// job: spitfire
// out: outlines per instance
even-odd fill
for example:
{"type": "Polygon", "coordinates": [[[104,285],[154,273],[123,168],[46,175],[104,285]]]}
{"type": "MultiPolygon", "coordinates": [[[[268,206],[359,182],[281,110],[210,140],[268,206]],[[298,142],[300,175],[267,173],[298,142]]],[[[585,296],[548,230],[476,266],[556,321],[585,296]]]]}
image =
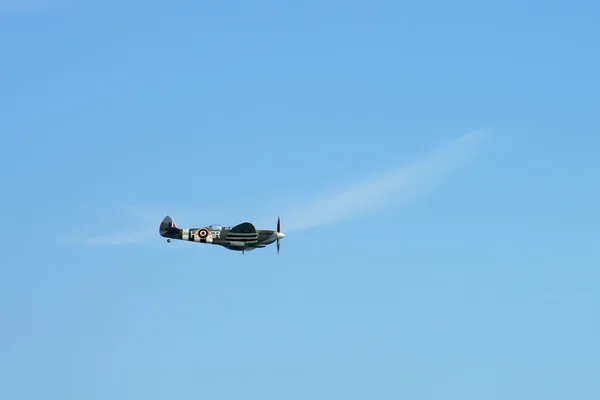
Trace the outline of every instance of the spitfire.
{"type": "Polygon", "coordinates": [[[215,245],[219,245],[233,251],[249,251],[259,248],[263,248],[275,242],[277,243],[277,252],[279,255],[280,247],[280,240],[285,237],[280,228],[280,219],[278,218],[276,231],[272,230],[256,230],[255,226],[249,222],[244,222],[232,227],[223,227],[217,224],[198,228],[179,228],[170,216],[166,216],[162,221],[159,228],[159,232],[161,236],[167,238],[167,242],[171,243],[171,239],[186,241],[203,243],[215,245]]]}

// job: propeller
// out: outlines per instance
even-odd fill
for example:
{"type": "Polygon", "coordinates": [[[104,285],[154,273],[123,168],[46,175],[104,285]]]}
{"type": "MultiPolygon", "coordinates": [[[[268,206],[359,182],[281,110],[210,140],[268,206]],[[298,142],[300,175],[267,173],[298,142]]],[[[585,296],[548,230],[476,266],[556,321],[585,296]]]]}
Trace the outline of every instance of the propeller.
{"type": "Polygon", "coordinates": [[[277,229],[277,252],[279,255],[280,249],[280,219],[278,216],[277,229]]]}

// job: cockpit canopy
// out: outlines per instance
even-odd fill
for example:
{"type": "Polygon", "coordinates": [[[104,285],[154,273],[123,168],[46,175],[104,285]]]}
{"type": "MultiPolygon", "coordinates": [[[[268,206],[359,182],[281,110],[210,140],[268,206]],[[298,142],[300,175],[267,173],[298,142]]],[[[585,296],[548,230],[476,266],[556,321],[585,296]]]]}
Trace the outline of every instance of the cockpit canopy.
{"type": "Polygon", "coordinates": [[[222,226],[219,224],[213,224],[207,227],[210,231],[220,231],[222,230],[222,226]]]}

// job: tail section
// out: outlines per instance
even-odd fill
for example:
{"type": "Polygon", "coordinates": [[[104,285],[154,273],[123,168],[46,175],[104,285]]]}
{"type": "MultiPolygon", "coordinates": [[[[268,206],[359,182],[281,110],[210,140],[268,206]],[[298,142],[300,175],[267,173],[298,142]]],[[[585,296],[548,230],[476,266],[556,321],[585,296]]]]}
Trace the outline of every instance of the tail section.
{"type": "Polygon", "coordinates": [[[166,237],[173,237],[173,234],[177,234],[180,230],[177,226],[174,221],[170,216],[166,216],[162,221],[159,228],[159,232],[161,236],[166,237]]]}

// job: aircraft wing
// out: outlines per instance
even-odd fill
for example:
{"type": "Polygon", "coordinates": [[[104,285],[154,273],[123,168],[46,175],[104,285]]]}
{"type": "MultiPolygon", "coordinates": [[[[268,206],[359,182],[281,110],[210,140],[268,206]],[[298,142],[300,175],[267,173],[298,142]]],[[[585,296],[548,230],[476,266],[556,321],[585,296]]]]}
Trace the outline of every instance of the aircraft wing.
{"type": "Polygon", "coordinates": [[[252,223],[248,222],[244,222],[244,223],[239,224],[230,229],[230,233],[241,234],[256,234],[256,229],[254,225],[252,223]]]}
{"type": "Polygon", "coordinates": [[[258,237],[258,234],[253,224],[248,222],[244,222],[233,227],[227,234],[226,239],[231,243],[235,243],[237,242],[251,244],[257,241],[258,237]]]}

